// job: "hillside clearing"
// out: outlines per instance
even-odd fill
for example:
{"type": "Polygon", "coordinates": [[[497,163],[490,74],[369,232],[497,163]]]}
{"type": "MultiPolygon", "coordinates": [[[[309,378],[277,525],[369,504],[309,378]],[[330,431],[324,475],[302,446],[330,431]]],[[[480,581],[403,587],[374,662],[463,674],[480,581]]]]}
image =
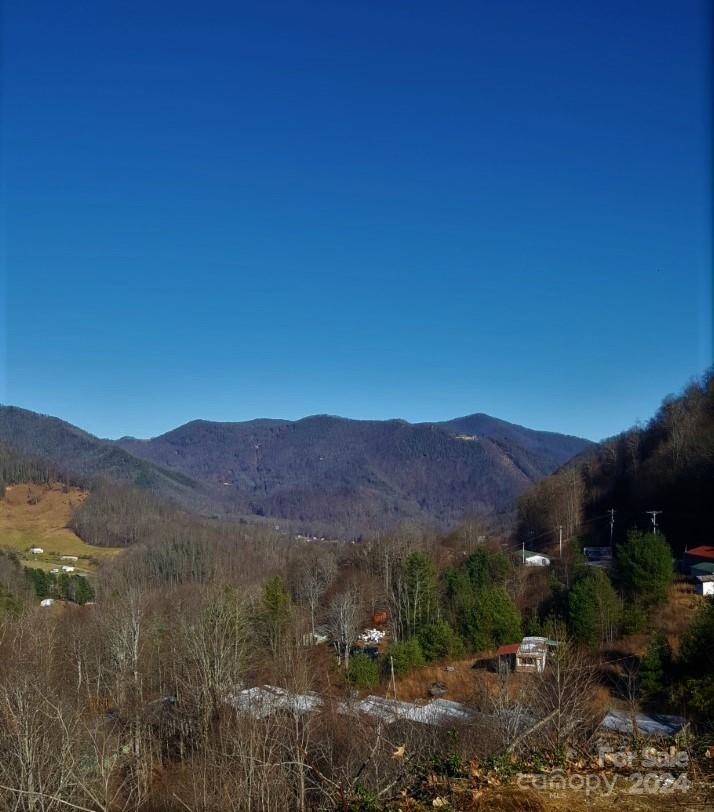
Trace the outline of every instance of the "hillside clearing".
{"type": "Polygon", "coordinates": [[[92,571],[101,560],[115,555],[120,552],[120,548],[108,548],[91,546],[82,541],[68,526],[73,508],[80,504],[87,496],[86,492],[78,488],[64,488],[61,484],[43,485],[29,483],[7,486],[5,495],[0,501],[0,548],[8,548],[17,552],[23,565],[48,570],[67,564],[75,566],[78,571],[92,571]],[[29,554],[30,547],[40,547],[45,552],[37,555],[29,554]],[[61,560],[62,555],[78,556],[76,561],[61,560]]]}

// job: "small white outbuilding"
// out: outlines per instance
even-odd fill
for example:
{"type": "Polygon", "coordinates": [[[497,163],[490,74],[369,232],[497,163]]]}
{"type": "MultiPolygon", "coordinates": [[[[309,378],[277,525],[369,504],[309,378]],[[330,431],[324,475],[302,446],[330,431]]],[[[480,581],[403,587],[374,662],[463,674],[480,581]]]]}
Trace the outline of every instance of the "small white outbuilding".
{"type": "Polygon", "coordinates": [[[36,555],[43,554],[44,552],[43,548],[39,547],[31,547],[29,551],[31,554],[36,555]]]}
{"type": "Polygon", "coordinates": [[[534,566],[545,567],[550,566],[551,562],[549,557],[541,553],[527,550],[523,550],[521,556],[523,564],[527,566],[534,566]]]}
{"type": "Polygon", "coordinates": [[[697,595],[710,596],[714,596],[714,575],[705,575],[695,577],[695,587],[697,595]]]}
{"type": "Polygon", "coordinates": [[[55,603],[54,599],[50,598],[46,598],[42,600],[41,599],[40,606],[43,607],[50,607],[55,603]]]}
{"type": "Polygon", "coordinates": [[[75,568],[74,566],[68,565],[63,565],[62,567],[62,571],[67,573],[72,572],[74,572],[75,568]]]}

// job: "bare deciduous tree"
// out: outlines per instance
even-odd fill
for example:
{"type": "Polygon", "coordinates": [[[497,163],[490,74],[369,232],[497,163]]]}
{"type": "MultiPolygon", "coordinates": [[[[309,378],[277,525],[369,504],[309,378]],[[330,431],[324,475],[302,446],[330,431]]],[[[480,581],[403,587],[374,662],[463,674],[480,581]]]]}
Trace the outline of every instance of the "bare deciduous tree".
{"type": "Polygon", "coordinates": [[[357,638],[359,630],[360,610],[359,596],[352,589],[334,597],[330,605],[328,616],[328,628],[338,647],[338,653],[344,663],[345,670],[349,665],[350,650],[357,638]]]}

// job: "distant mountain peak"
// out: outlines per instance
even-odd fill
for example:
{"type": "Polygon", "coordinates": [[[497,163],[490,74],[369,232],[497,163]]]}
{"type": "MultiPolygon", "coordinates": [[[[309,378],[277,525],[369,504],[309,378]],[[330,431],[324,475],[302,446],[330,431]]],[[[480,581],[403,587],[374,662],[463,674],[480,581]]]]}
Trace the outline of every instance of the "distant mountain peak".
{"type": "Polygon", "coordinates": [[[0,412],[0,441],[22,452],[45,457],[60,467],[90,476],[99,474],[152,490],[193,511],[214,515],[273,517],[305,527],[322,527],[354,535],[410,519],[449,526],[467,513],[509,510],[525,487],[552,472],[590,445],[588,441],[555,433],[535,431],[479,413],[443,422],[411,423],[401,419],[357,420],[326,414],[311,415],[295,421],[262,418],[240,422],[222,422],[196,419],[152,439],[124,437],[114,442],[99,439],[63,421],[12,407],[1,407],[0,412]]]}

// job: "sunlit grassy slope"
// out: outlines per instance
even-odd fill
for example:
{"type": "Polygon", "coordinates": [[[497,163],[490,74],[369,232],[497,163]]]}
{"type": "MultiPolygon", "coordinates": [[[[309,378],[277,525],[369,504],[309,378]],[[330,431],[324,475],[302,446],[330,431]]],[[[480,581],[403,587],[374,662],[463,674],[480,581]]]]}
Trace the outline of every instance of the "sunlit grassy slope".
{"type": "Polygon", "coordinates": [[[7,487],[4,498],[0,498],[0,548],[10,548],[18,552],[24,565],[46,569],[51,569],[65,564],[74,565],[78,571],[92,571],[101,559],[120,553],[120,548],[93,547],[83,542],[68,526],[72,510],[86,498],[86,492],[76,488],[65,489],[59,484],[48,485],[20,484],[7,487]],[[30,547],[41,547],[44,551],[42,555],[29,554],[30,547]],[[61,560],[60,555],[78,556],[78,562],[61,560]]]}

